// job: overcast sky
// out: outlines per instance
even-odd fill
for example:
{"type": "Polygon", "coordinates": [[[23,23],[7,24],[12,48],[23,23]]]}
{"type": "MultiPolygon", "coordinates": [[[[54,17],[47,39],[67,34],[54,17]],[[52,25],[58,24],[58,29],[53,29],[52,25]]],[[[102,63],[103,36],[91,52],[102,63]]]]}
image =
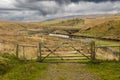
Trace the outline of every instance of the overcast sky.
{"type": "Polygon", "coordinates": [[[4,20],[17,21],[39,21],[51,18],[66,16],[75,15],[81,15],[98,14],[113,14],[120,13],[120,0],[0,0],[0,20],[4,20]]]}

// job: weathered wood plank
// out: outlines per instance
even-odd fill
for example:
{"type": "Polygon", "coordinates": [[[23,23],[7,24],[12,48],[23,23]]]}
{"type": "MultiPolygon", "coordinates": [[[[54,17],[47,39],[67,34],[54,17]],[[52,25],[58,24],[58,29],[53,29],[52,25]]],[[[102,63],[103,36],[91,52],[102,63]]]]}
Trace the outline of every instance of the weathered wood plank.
{"type": "Polygon", "coordinates": [[[92,41],[91,44],[91,59],[94,60],[95,60],[96,53],[95,52],[95,41],[92,41]]]}
{"type": "Polygon", "coordinates": [[[32,45],[24,44],[19,44],[19,46],[26,47],[33,47],[37,48],[37,46],[36,45],[32,45]]]}
{"type": "Polygon", "coordinates": [[[18,51],[19,53],[19,45],[17,43],[16,48],[16,57],[19,58],[18,51]]]}

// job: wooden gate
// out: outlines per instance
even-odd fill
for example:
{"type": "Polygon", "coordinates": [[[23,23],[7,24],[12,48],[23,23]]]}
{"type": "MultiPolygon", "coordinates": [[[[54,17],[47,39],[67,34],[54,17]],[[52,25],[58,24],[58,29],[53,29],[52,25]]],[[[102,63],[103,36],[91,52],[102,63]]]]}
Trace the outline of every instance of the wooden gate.
{"type": "Polygon", "coordinates": [[[38,49],[39,47],[38,51],[39,49],[38,53],[39,51],[38,56],[38,60],[41,62],[50,62],[48,61],[57,62],[61,62],[59,61],[66,62],[70,62],[68,61],[73,62],[86,61],[91,60],[95,60],[95,43],[93,42],[91,42],[87,44],[83,43],[79,41],[68,40],[63,42],[55,41],[48,41],[43,43],[39,43],[39,45],[38,49]]]}

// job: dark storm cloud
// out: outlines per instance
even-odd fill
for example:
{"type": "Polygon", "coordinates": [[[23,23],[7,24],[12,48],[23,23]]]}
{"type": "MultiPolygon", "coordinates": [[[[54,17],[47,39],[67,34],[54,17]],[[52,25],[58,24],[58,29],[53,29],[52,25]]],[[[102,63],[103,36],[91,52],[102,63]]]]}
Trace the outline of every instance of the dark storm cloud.
{"type": "Polygon", "coordinates": [[[120,0],[28,0],[28,2],[32,2],[41,1],[55,1],[61,4],[66,3],[72,2],[76,3],[81,1],[92,2],[104,2],[109,1],[113,2],[116,1],[120,1],[120,0]]]}
{"type": "Polygon", "coordinates": [[[119,13],[120,11],[120,1],[118,0],[1,0],[0,5],[0,19],[7,20],[24,21],[38,21],[47,19],[56,17],[60,17],[72,15],[81,15],[98,14],[112,14],[119,13]]]}
{"type": "Polygon", "coordinates": [[[73,2],[85,1],[92,2],[104,2],[109,1],[113,2],[116,1],[120,1],[118,0],[70,0],[73,2]]]}

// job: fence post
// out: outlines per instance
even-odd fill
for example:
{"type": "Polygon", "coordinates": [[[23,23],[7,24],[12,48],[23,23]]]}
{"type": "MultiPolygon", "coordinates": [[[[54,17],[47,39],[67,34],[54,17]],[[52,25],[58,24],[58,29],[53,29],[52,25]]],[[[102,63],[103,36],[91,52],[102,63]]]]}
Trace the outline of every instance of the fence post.
{"type": "Polygon", "coordinates": [[[16,47],[16,57],[19,58],[18,54],[19,44],[17,44],[16,47]]]}
{"type": "Polygon", "coordinates": [[[23,46],[23,57],[24,61],[26,61],[25,52],[25,46],[23,46]]]}
{"type": "Polygon", "coordinates": [[[42,48],[42,42],[40,42],[38,46],[38,59],[41,63],[42,59],[42,50],[41,52],[42,48]]]}
{"type": "Polygon", "coordinates": [[[91,44],[91,58],[93,61],[97,58],[94,57],[96,56],[95,49],[95,41],[92,41],[91,44]]]}

